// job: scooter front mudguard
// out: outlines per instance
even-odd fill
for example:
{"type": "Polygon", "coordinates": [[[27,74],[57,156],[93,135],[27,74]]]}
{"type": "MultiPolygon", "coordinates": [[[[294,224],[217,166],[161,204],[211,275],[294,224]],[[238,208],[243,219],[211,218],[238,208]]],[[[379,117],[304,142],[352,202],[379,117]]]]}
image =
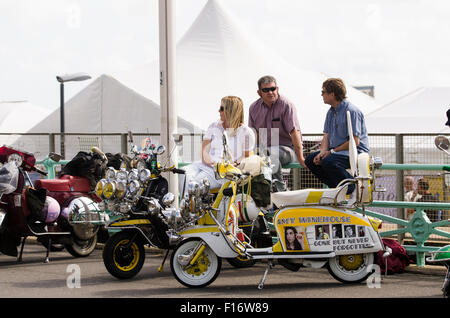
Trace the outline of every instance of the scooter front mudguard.
{"type": "Polygon", "coordinates": [[[192,238],[198,238],[204,241],[214,252],[218,256],[224,258],[234,258],[239,256],[238,252],[234,248],[230,241],[225,238],[217,226],[196,226],[179,233],[183,239],[192,238]]]}

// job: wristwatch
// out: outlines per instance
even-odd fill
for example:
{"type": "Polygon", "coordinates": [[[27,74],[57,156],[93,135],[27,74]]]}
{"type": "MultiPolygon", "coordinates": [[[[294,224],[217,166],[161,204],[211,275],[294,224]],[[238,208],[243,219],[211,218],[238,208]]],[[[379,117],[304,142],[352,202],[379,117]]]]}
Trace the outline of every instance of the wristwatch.
{"type": "Polygon", "coordinates": [[[336,153],[337,152],[333,149],[331,149],[330,152],[332,154],[336,153]]]}

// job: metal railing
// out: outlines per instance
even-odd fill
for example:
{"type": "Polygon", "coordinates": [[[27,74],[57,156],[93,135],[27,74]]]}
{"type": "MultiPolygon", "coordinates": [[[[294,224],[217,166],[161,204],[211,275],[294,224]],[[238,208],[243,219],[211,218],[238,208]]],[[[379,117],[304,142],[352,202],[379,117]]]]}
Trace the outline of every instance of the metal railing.
{"type": "MultiPolygon", "coordinates": [[[[386,222],[381,236],[396,236],[401,243],[406,238],[411,237],[415,243],[415,247],[405,245],[408,249],[415,248],[419,262],[423,258],[421,253],[431,251],[432,247],[425,246],[425,242],[434,241],[448,244],[448,219],[450,196],[449,186],[450,182],[450,176],[443,173],[450,164],[450,158],[435,148],[434,143],[435,134],[369,134],[369,143],[371,147],[371,155],[382,158],[385,163],[381,169],[376,171],[376,183],[387,189],[384,193],[375,194],[373,203],[367,212],[382,219],[386,222]],[[416,179],[424,177],[430,181],[431,191],[440,203],[412,203],[404,202],[404,189],[403,180],[405,175],[411,175],[416,179]],[[430,222],[424,209],[442,210],[442,220],[435,222],[430,222]],[[405,210],[409,208],[414,208],[415,212],[411,220],[405,220],[405,210]],[[421,239],[426,236],[426,240],[421,239]]],[[[129,145],[126,133],[105,133],[101,134],[85,133],[67,133],[65,138],[66,148],[66,159],[75,156],[78,151],[85,151],[94,145],[100,147],[104,152],[117,153],[128,153],[129,145]]],[[[60,135],[56,133],[52,134],[12,134],[0,133],[0,144],[8,144],[35,154],[39,163],[43,164],[49,152],[59,152],[60,135]]],[[[306,169],[298,169],[300,165],[294,163],[283,168],[284,176],[290,190],[322,187],[321,182],[306,169]]],[[[201,142],[203,138],[203,134],[184,134],[183,145],[179,154],[180,165],[184,165],[190,162],[200,160],[201,142]]],[[[322,134],[303,134],[306,156],[322,139],[322,134]]],[[[150,136],[155,144],[159,144],[159,134],[153,133],[133,133],[134,143],[139,145],[142,140],[150,136]]]]}

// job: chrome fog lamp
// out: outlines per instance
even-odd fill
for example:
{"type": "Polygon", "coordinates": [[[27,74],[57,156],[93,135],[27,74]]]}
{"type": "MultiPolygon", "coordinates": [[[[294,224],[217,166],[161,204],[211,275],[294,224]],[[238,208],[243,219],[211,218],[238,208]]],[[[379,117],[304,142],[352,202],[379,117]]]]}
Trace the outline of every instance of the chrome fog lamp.
{"type": "Polygon", "coordinates": [[[172,205],[175,200],[175,195],[173,193],[169,192],[166,194],[165,194],[162,200],[162,203],[167,207],[171,205],[172,205]]]}
{"type": "Polygon", "coordinates": [[[135,165],[135,167],[137,170],[141,170],[146,168],[146,165],[145,160],[141,159],[142,160],[138,160],[135,165]]]}
{"type": "Polygon", "coordinates": [[[9,155],[7,161],[10,162],[14,162],[17,167],[19,167],[21,166],[23,162],[23,158],[20,154],[16,153],[14,153],[9,155]]]}
{"type": "Polygon", "coordinates": [[[136,169],[132,169],[128,174],[128,181],[129,183],[133,181],[139,180],[138,170],[136,169]]]}
{"type": "Polygon", "coordinates": [[[106,185],[107,181],[106,179],[102,179],[96,184],[95,191],[95,192],[98,197],[103,197],[103,193],[105,185],[106,185]]]}
{"type": "Polygon", "coordinates": [[[182,224],[183,223],[183,219],[179,210],[173,209],[170,214],[170,223],[174,225],[182,224]]]}
{"type": "Polygon", "coordinates": [[[150,179],[151,175],[151,173],[149,169],[143,169],[139,171],[139,180],[143,183],[144,183],[150,179]]]}
{"type": "Polygon", "coordinates": [[[114,168],[113,167],[109,167],[106,172],[105,174],[105,178],[109,181],[110,181],[114,180],[116,176],[116,172],[114,168]]]}
{"type": "Polygon", "coordinates": [[[157,215],[159,211],[160,206],[157,200],[153,198],[147,202],[148,212],[152,215],[157,215]]]}
{"type": "Polygon", "coordinates": [[[122,168],[121,170],[116,173],[116,178],[117,180],[126,182],[128,178],[128,171],[127,173],[126,169],[122,168]]]}
{"type": "Polygon", "coordinates": [[[122,181],[118,181],[117,183],[116,181],[116,190],[115,194],[116,198],[121,199],[125,197],[127,189],[126,183],[122,181]]]}
{"type": "Polygon", "coordinates": [[[128,190],[130,194],[134,196],[135,195],[137,194],[140,187],[140,185],[138,181],[134,180],[128,184],[128,190]]]}
{"type": "Polygon", "coordinates": [[[158,155],[162,155],[165,151],[166,149],[164,145],[161,145],[159,146],[155,149],[153,151],[154,154],[158,155]]]}
{"type": "Polygon", "coordinates": [[[117,185],[115,181],[108,181],[105,185],[103,191],[103,196],[107,199],[113,199],[116,191],[117,185]]]}
{"type": "Polygon", "coordinates": [[[200,188],[200,193],[203,197],[204,196],[208,194],[210,190],[210,183],[208,179],[204,178],[202,181],[202,184],[200,188]]]}
{"type": "Polygon", "coordinates": [[[197,195],[199,194],[200,186],[197,182],[193,181],[190,181],[188,184],[188,194],[191,195],[197,195]]]}

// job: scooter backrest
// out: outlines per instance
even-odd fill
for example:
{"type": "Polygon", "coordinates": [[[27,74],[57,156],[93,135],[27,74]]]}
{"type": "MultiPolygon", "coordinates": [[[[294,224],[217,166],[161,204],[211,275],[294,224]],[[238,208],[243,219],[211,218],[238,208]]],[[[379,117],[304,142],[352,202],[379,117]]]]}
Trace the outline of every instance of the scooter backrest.
{"type": "Polygon", "coordinates": [[[358,181],[358,187],[360,192],[358,200],[360,200],[360,203],[367,204],[371,203],[372,201],[373,186],[373,182],[371,174],[371,161],[370,157],[368,153],[362,153],[358,155],[357,160],[358,171],[357,173],[359,178],[358,181]]]}
{"type": "Polygon", "coordinates": [[[358,155],[356,143],[353,136],[353,132],[351,120],[351,116],[349,111],[347,111],[347,124],[349,139],[349,149],[350,167],[352,176],[356,176],[357,172],[358,174],[357,159],[358,155]]]}

